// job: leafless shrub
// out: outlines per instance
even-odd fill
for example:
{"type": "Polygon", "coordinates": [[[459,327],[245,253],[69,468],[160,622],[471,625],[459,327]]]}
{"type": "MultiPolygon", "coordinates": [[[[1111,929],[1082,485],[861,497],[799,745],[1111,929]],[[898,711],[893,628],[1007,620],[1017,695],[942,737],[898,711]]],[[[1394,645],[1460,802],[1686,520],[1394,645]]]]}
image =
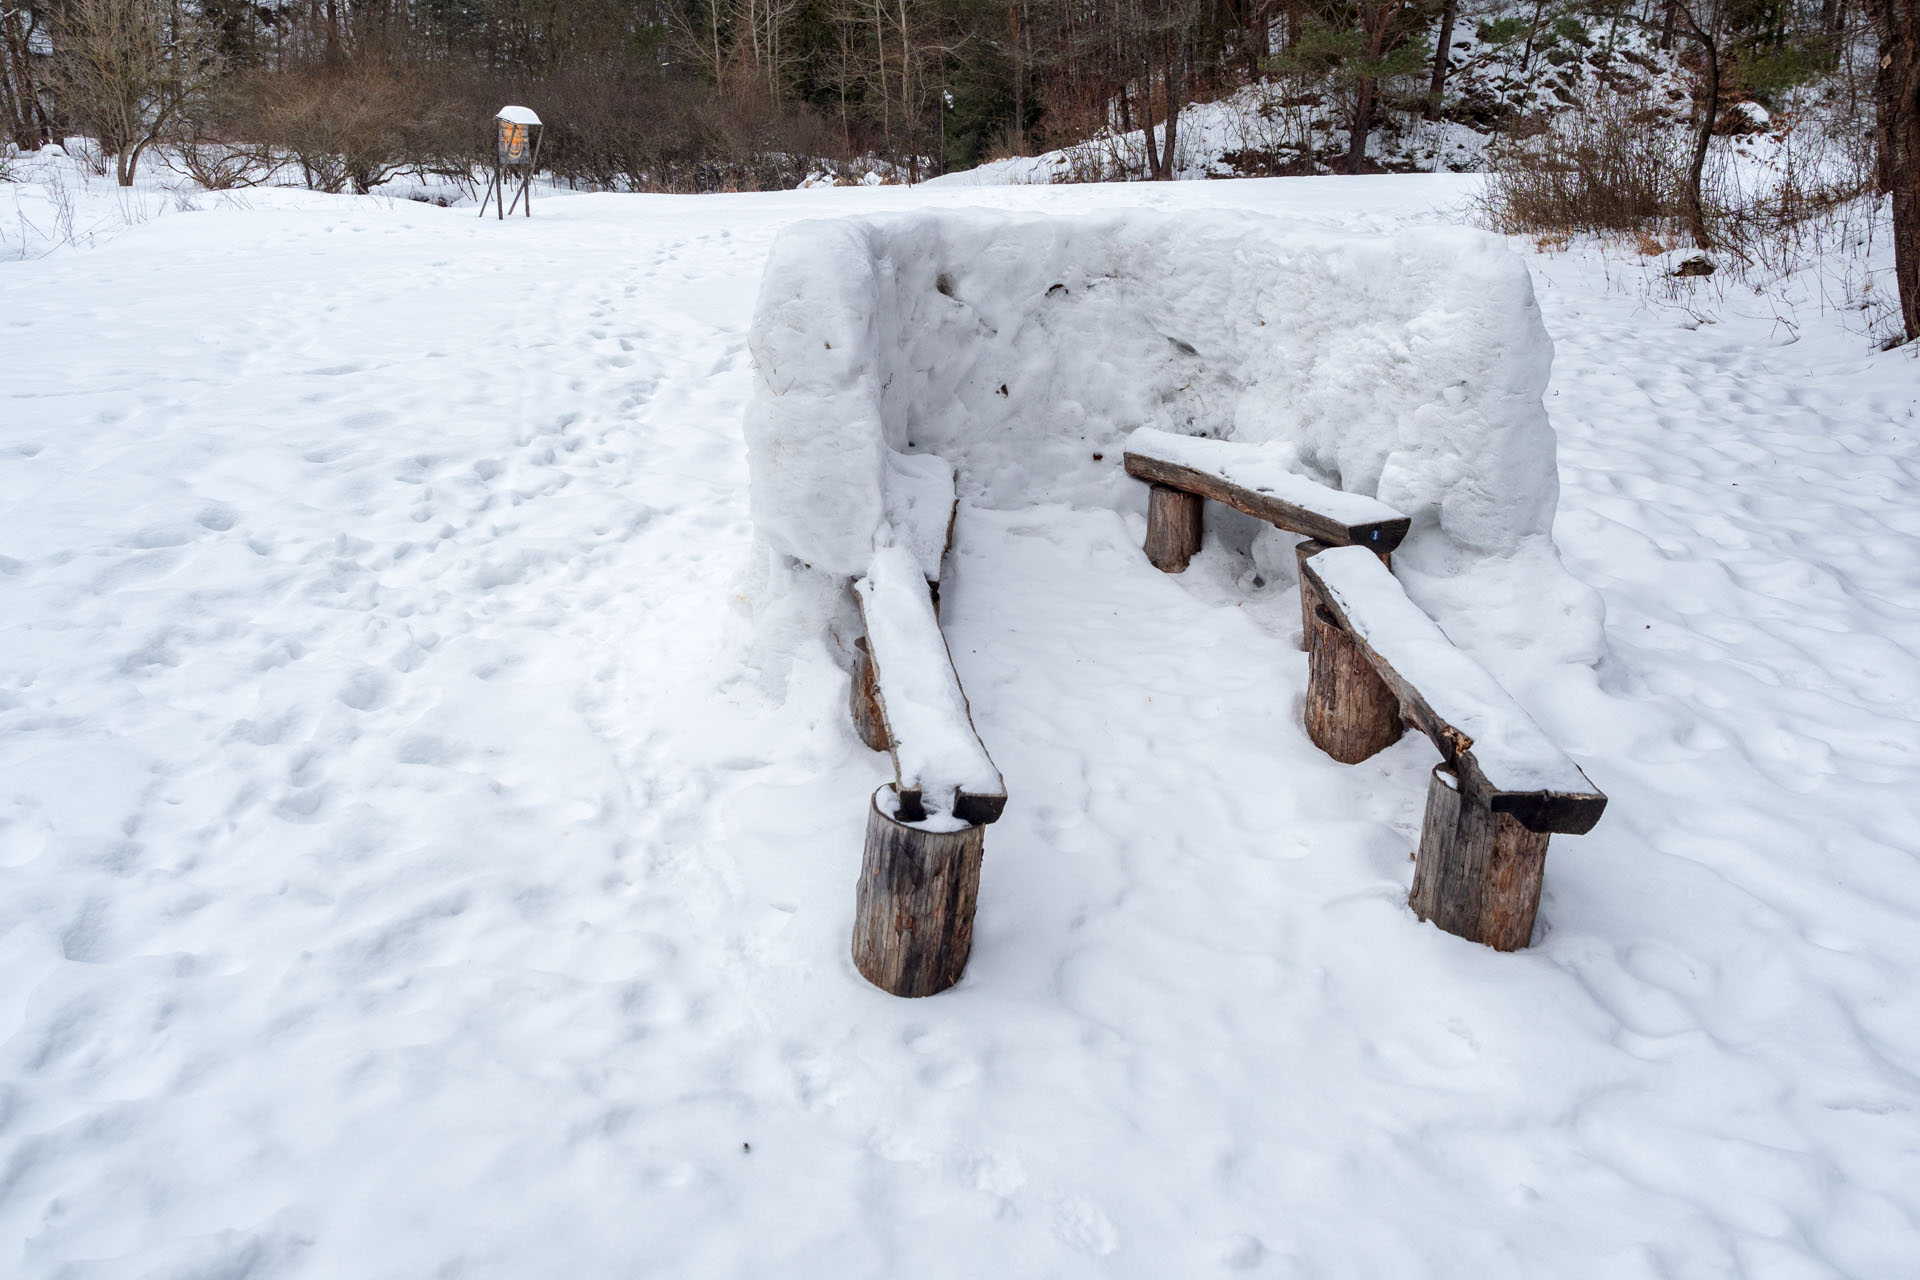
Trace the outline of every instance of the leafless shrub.
{"type": "Polygon", "coordinates": [[[548,123],[541,164],[562,182],[591,188],[679,192],[784,189],[805,180],[812,161],[844,157],[842,133],[811,110],[786,104],[747,85],[721,98],[700,85],[609,65],[577,67],[534,86],[501,89],[534,107],[548,123]]]}
{"type": "Polygon", "coordinates": [[[1583,109],[1564,113],[1553,126],[1522,139],[1511,138],[1497,155],[1483,195],[1483,212],[1497,229],[1519,234],[1633,233],[1661,228],[1678,213],[1684,171],[1671,133],[1651,120],[1652,103],[1626,94],[1603,94],[1583,109]]]}
{"type": "Polygon", "coordinates": [[[63,114],[98,142],[101,153],[117,157],[117,180],[122,187],[131,186],[141,155],[169,131],[183,112],[210,90],[222,67],[207,27],[191,8],[161,0],[69,0],[59,11],[51,82],[63,114]]]}
{"type": "Polygon", "coordinates": [[[107,176],[112,155],[94,139],[83,137],[67,137],[62,145],[64,153],[78,162],[95,176],[107,176]]]}
{"type": "Polygon", "coordinates": [[[1332,135],[1326,104],[1334,89],[1326,77],[1284,70],[1261,83],[1257,91],[1257,105],[1235,121],[1238,146],[1223,153],[1222,159],[1243,176],[1290,176],[1326,172],[1327,160],[1342,148],[1332,135]]]}
{"type": "Polygon", "coordinates": [[[1870,264],[1887,234],[1885,204],[1873,195],[1873,147],[1839,89],[1812,88],[1777,107],[1765,132],[1715,139],[1702,177],[1702,215],[1712,247],[1710,275],[1681,274],[1670,251],[1696,242],[1685,205],[1682,124],[1656,104],[1622,93],[1559,117],[1548,132],[1498,153],[1481,201],[1481,216],[1499,231],[1529,235],[1543,252],[1566,249],[1576,236],[1595,236],[1609,260],[1623,248],[1629,261],[1621,278],[1650,300],[1682,309],[1703,322],[1736,295],[1771,306],[1779,324],[1791,331],[1805,310],[1840,312],[1849,328],[1878,340],[1898,331],[1898,313],[1884,275],[1870,264]]]}
{"type": "Polygon", "coordinates": [[[242,91],[252,99],[258,137],[268,147],[288,155],[310,188],[328,192],[352,191],[363,194],[401,170],[444,163],[450,153],[466,152],[476,125],[433,79],[382,63],[360,62],[339,71],[323,68],[257,77],[242,91]]]}
{"type": "Polygon", "coordinates": [[[270,180],[283,165],[267,146],[227,142],[191,136],[183,136],[158,153],[166,166],[208,190],[229,190],[260,185],[270,180]]]}

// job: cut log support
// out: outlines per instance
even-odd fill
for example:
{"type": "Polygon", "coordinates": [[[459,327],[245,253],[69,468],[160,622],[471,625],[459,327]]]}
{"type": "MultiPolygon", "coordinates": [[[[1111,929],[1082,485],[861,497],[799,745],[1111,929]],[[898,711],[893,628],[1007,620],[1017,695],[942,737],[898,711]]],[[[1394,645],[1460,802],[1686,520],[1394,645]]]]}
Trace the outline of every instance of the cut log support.
{"type": "Polygon", "coordinates": [[[890,749],[891,737],[879,699],[872,658],[866,636],[854,640],[854,662],[850,681],[849,710],[856,730],[864,744],[871,750],[882,751],[890,749]]]}
{"type": "Polygon", "coordinates": [[[1375,669],[1368,656],[1323,606],[1316,603],[1310,612],[1308,624],[1309,677],[1305,722],[1310,739],[1331,757],[1347,765],[1363,761],[1398,740],[1403,730],[1399,700],[1375,669]]]}
{"type": "Polygon", "coordinates": [[[1151,564],[1166,573],[1182,573],[1201,547],[1204,499],[1198,494],[1156,483],[1151,485],[1145,552],[1151,564]]]}
{"type": "Polygon", "coordinates": [[[935,831],[909,825],[887,811],[897,804],[892,784],[877,790],[870,805],[852,941],[852,956],[857,969],[870,983],[898,997],[924,997],[943,991],[958,982],[969,959],[985,828],[969,824],[953,831],[935,831]]]}
{"type": "Polygon", "coordinates": [[[1442,763],[1433,771],[1409,904],[1417,916],[1449,933],[1505,952],[1525,948],[1530,942],[1540,896],[1549,834],[1531,831],[1509,814],[1496,812],[1466,794],[1455,771],[1442,763]]]}

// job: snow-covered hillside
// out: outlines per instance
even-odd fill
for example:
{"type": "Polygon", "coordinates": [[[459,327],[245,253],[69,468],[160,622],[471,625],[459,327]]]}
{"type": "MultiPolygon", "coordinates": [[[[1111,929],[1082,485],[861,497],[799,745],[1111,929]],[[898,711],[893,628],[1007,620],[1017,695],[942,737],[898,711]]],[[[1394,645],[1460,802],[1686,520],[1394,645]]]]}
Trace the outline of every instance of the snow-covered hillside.
{"type": "Polygon", "coordinates": [[[961,204],[1031,211],[1252,209],[1314,230],[1364,234],[1457,219],[1479,179],[1443,175],[1112,187],[830,190],[733,197],[543,196],[529,222],[399,201],[271,193],[159,210],[93,245],[0,266],[0,1272],[21,1277],[703,1276],[1891,1277],[1920,1257],[1920,445],[1920,375],[1827,312],[1792,317],[1727,290],[1708,308],[1656,307],[1582,253],[1528,259],[1556,354],[1546,405],[1559,437],[1559,548],[1606,603],[1607,658],[1526,689],[1528,707],[1612,800],[1592,835],[1554,840],[1534,948],[1503,956],[1419,924],[1404,906],[1431,749],[1417,736],[1349,768],[1305,739],[1298,600],[1230,518],[1181,578],[1146,565],[1138,510],[962,507],[942,605],[951,650],[1014,801],[988,836],[972,967],[951,993],[901,1002],[866,986],[847,956],[865,799],[889,771],[847,724],[844,677],[823,647],[800,655],[778,703],[749,661],[746,331],[768,244],[793,219],[961,204]]]}

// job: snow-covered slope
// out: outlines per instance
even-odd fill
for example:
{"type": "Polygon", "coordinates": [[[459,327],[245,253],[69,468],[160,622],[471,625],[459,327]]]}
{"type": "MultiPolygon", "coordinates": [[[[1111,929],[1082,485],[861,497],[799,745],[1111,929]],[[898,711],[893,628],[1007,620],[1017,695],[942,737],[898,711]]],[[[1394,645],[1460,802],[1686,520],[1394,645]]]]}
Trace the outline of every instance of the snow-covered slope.
{"type": "Polygon", "coordinates": [[[1475,180],[1441,177],[966,191],[826,191],[695,199],[601,196],[546,200],[527,222],[351,197],[168,214],[87,250],[0,268],[0,1271],[24,1277],[1031,1276],[1899,1276],[1920,1252],[1920,930],[1916,382],[1913,362],[1810,315],[1791,346],[1771,311],[1704,326],[1609,290],[1597,261],[1530,260],[1556,359],[1546,405],[1560,436],[1559,546],[1607,600],[1607,661],[1515,692],[1613,801],[1593,835],[1554,841],[1536,946],[1500,956],[1417,923],[1403,905],[1431,749],[1414,737],[1356,768],[1333,764],[1304,738],[1297,599],[1232,518],[1179,579],[1146,566],[1137,519],[1111,510],[964,508],[942,598],[948,641],[1015,801],[989,835],[971,969],[952,993],[908,1003],[866,987],[846,954],[866,799],[890,769],[847,725],[844,675],[819,653],[773,705],[748,668],[747,326],[769,242],[792,219],[969,203],[1037,211],[1251,207],[1343,234],[1442,221],[1475,180]]]}

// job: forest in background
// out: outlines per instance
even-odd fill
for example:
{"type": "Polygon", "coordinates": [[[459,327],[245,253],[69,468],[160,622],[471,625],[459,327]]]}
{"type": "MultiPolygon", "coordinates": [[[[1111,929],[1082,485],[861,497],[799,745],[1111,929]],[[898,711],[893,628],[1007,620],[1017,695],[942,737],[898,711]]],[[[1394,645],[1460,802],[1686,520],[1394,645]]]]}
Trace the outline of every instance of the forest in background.
{"type": "MultiPolygon", "coordinates": [[[[395,165],[467,164],[488,148],[487,119],[503,101],[525,102],[551,122],[544,158],[556,174],[585,184],[675,191],[791,185],[807,159],[883,158],[909,179],[1068,144],[1103,130],[1157,129],[1144,177],[1169,177],[1180,109],[1265,77],[1287,77],[1343,119],[1345,151],[1315,157],[1324,167],[1357,172],[1375,167],[1358,140],[1394,114],[1450,115],[1486,129],[1511,116],[1520,134],[1537,125],[1525,118],[1569,104],[1529,96],[1525,83],[1575,58],[1606,65],[1628,30],[1698,66],[1710,47],[1718,64],[1716,118],[1737,101],[1771,104],[1783,91],[1837,75],[1867,37],[1860,0],[1597,0],[1572,3],[1522,0],[1461,21],[1457,3],[1425,0],[775,0],[167,0],[4,0],[5,114],[19,146],[71,131],[131,153],[149,123],[170,140],[273,144],[299,155],[350,157],[309,166],[318,186],[365,190],[395,165]],[[1459,45],[1500,61],[1509,82],[1497,92],[1448,93],[1449,58],[1459,45]]],[[[1629,82],[1648,68],[1621,60],[1613,78],[1629,82]]]]}
{"type": "MultiPolygon", "coordinates": [[[[1214,174],[1362,173],[1416,165],[1380,140],[1411,121],[1449,121],[1490,140],[1461,163],[1495,170],[1496,220],[1514,231],[1564,232],[1680,229],[1700,247],[1739,245],[1872,191],[1890,194],[1903,291],[1920,275],[1920,0],[1489,0],[1478,7],[1455,0],[293,0],[0,0],[0,120],[22,151],[75,134],[92,139],[123,184],[155,153],[212,189],[289,173],[316,190],[365,192],[406,171],[467,181],[491,161],[493,111],[508,101],[532,106],[547,121],[540,166],[557,181],[582,188],[689,192],[786,188],[819,174],[903,181],[1098,139],[1133,139],[1070,177],[1170,179],[1182,169],[1181,123],[1195,104],[1231,99],[1256,126],[1214,174]],[[1795,140],[1786,175],[1759,193],[1733,189],[1708,166],[1715,140],[1757,131],[1795,140]]],[[[1920,283],[1902,301],[1908,334],[1920,334],[1920,283]]]]}

